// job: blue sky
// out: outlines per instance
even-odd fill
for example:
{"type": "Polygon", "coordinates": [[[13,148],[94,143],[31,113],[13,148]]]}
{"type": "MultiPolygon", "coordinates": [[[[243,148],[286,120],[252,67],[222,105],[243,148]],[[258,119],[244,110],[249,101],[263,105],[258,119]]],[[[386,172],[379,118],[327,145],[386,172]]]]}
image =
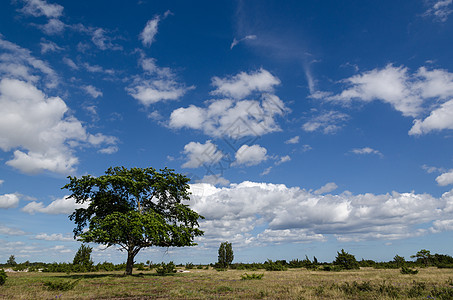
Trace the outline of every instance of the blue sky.
{"type": "MultiPolygon", "coordinates": [[[[109,166],[172,168],[192,178],[192,208],[207,218],[200,224],[205,233],[196,247],[180,249],[150,248],[139,253],[137,261],[216,262],[219,243],[232,241],[236,260],[245,262],[317,256],[320,261],[332,261],[341,247],[360,258],[389,261],[397,254],[407,258],[422,248],[450,255],[453,224],[453,174],[452,135],[453,123],[452,0],[380,1],[90,1],[15,0],[2,2],[0,12],[0,197],[0,262],[14,254],[18,261],[71,261],[80,243],[72,239],[73,225],[67,216],[78,206],[65,195],[66,176],[101,175],[109,166]]],[[[94,245],[94,261],[124,262],[124,253],[94,245]]]]}

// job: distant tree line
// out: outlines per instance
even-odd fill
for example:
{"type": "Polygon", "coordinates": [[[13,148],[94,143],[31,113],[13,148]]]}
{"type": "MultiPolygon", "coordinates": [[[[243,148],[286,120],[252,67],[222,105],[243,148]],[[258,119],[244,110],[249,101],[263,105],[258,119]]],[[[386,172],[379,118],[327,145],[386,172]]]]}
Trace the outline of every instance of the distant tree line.
{"type": "MultiPolygon", "coordinates": [[[[453,268],[453,257],[445,254],[431,254],[429,250],[423,249],[410,257],[415,260],[407,261],[404,257],[397,255],[391,261],[383,262],[378,262],[371,260],[356,260],[355,256],[342,249],[337,254],[333,262],[319,262],[315,256],[312,260],[307,256],[303,259],[267,261],[260,263],[232,263],[234,257],[231,243],[225,242],[219,248],[219,257],[218,262],[207,265],[195,265],[191,263],[175,265],[171,262],[167,264],[163,263],[154,264],[150,261],[134,264],[134,268],[140,271],[155,269],[160,271],[163,274],[173,272],[175,267],[184,267],[187,269],[202,269],[211,267],[220,270],[232,269],[245,270],[252,270],[264,269],[270,271],[283,271],[289,268],[304,268],[312,270],[329,271],[336,271],[357,269],[361,267],[368,267],[378,269],[398,269],[402,268],[402,273],[407,272],[406,274],[414,274],[412,268],[436,267],[439,268],[453,268]]],[[[82,244],[76,254],[72,263],[55,263],[29,262],[17,263],[13,254],[8,260],[6,264],[0,264],[0,270],[3,268],[11,268],[16,271],[28,270],[30,272],[36,271],[49,272],[64,272],[69,273],[107,271],[120,271],[125,269],[127,263],[115,264],[108,262],[94,264],[91,258],[92,248],[82,244]]]]}

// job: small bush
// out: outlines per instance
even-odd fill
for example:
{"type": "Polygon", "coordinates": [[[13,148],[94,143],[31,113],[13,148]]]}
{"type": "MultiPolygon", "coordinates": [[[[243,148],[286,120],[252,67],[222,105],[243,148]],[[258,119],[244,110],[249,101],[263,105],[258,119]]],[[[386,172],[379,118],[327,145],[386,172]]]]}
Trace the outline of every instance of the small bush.
{"type": "Polygon", "coordinates": [[[407,274],[414,275],[418,273],[418,270],[409,268],[410,267],[402,266],[401,271],[400,269],[401,274],[407,274]]]}
{"type": "Polygon", "coordinates": [[[72,290],[78,282],[80,280],[70,281],[59,280],[57,281],[50,281],[44,282],[44,286],[49,290],[56,291],[65,291],[72,290]]]}
{"type": "Polygon", "coordinates": [[[6,282],[7,276],[6,272],[2,269],[0,269],[0,285],[2,285],[6,282]]]}
{"type": "Polygon", "coordinates": [[[197,268],[198,269],[203,269],[203,266],[202,265],[198,265],[197,268]]]}
{"type": "Polygon", "coordinates": [[[244,273],[245,274],[241,275],[241,279],[244,280],[259,280],[263,278],[264,274],[265,273],[259,274],[254,273],[250,274],[244,273]]]}
{"type": "Polygon", "coordinates": [[[163,262],[160,265],[156,270],[157,274],[163,276],[170,274],[176,273],[176,271],[174,263],[172,261],[167,264],[163,262]]]}
{"type": "Polygon", "coordinates": [[[185,265],[185,269],[193,269],[194,268],[194,264],[192,263],[188,263],[185,265]]]}
{"type": "Polygon", "coordinates": [[[270,259],[264,263],[264,267],[266,271],[286,271],[287,269],[287,267],[280,263],[274,262],[270,259]]]}

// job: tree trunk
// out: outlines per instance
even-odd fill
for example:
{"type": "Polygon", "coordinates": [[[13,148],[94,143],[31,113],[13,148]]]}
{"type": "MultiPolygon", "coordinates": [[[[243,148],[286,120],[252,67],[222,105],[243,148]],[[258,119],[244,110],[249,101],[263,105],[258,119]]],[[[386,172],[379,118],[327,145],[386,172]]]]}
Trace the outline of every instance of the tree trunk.
{"type": "Polygon", "coordinates": [[[132,249],[128,249],[128,256],[126,265],[126,269],[125,274],[128,275],[132,275],[132,274],[134,263],[135,252],[132,247],[132,249]]]}

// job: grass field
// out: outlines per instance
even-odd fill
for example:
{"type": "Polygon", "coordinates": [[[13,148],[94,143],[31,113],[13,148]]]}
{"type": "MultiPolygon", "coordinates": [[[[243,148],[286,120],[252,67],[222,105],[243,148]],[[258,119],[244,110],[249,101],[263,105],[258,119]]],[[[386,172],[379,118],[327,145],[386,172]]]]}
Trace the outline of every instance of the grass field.
{"type": "Polygon", "coordinates": [[[335,272],[311,271],[304,269],[290,269],[286,271],[267,272],[263,270],[254,271],[232,270],[219,272],[215,270],[192,270],[188,273],[179,273],[169,276],[157,276],[154,271],[134,271],[136,275],[124,277],[121,272],[107,272],[72,274],[58,273],[8,273],[6,284],[0,287],[0,299],[7,299],[393,299],[397,298],[404,299],[453,299],[453,269],[422,268],[417,275],[404,275],[398,270],[363,268],[359,270],[335,272]],[[241,280],[243,273],[252,274],[264,274],[263,279],[241,280]],[[52,291],[48,285],[57,289],[52,291]],[[70,289],[64,291],[65,287],[70,289]]]}

